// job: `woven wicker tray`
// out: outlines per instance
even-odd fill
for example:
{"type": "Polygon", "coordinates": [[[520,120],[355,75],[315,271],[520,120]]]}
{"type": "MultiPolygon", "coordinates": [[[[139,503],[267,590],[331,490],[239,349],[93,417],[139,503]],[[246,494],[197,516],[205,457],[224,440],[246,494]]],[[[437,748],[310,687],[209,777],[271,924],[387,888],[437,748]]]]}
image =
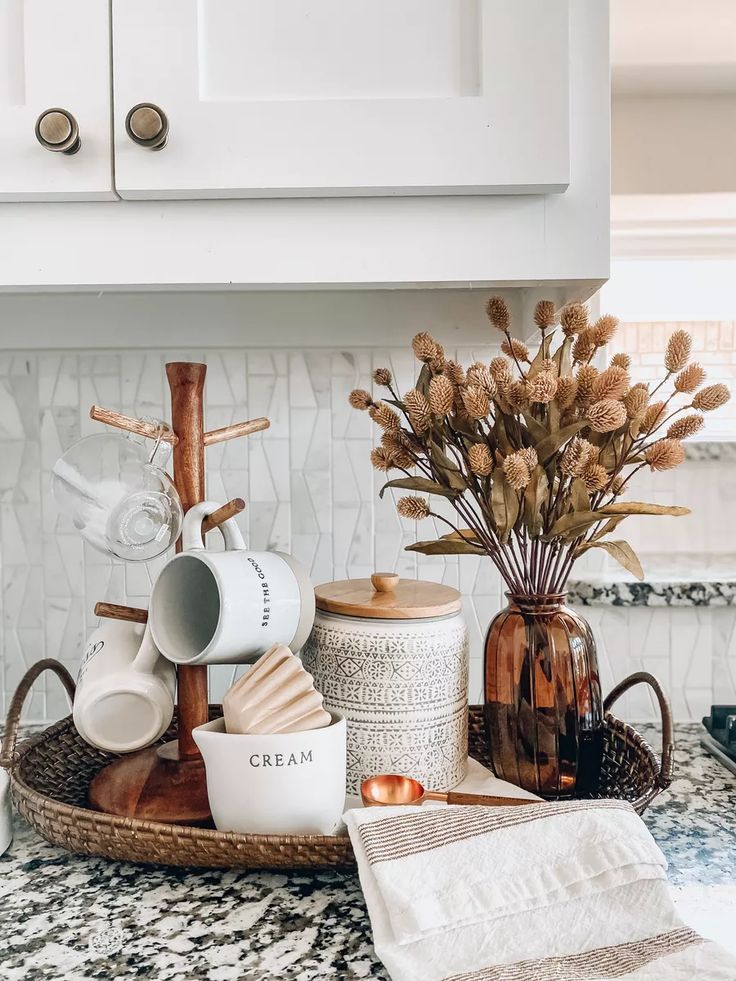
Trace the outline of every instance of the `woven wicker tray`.
{"type": "MultiPolygon", "coordinates": [[[[71,715],[16,747],[15,743],[23,704],[34,681],[46,669],[55,673],[73,699],[75,682],[58,661],[48,659],[38,662],[24,676],[9,709],[0,763],[10,770],[13,799],[20,813],[46,840],[74,852],[137,862],[196,867],[287,868],[350,867],[355,862],[348,836],[280,836],[246,835],[118,817],[91,810],[87,803],[87,791],[93,776],[116,756],[88,746],[77,733],[71,715]]],[[[661,760],[636,730],[607,712],[605,724],[604,761],[598,797],[628,799],[639,813],[671,782],[673,766],[673,730],[670,709],[658,681],[646,673],[632,675],[613,690],[605,702],[606,711],[623,692],[640,681],[652,686],[662,709],[663,751],[661,760]]],[[[481,706],[471,706],[469,717],[470,755],[488,765],[481,706]]],[[[176,738],[176,720],[161,742],[176,738]]],[[[220,706],[211,706],[211,715],[220,715],[220,706]]]]}

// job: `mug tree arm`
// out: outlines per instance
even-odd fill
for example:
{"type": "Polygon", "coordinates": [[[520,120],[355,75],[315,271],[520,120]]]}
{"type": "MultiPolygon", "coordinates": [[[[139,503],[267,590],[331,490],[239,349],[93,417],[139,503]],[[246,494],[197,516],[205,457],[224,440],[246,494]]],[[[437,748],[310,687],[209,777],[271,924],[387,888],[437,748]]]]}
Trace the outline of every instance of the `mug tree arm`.
{"type": "Polygon", "coordinates": [[[174,446],[178,443],[178,438],[168,425],[164,424],[164,428],[152,423],[108,409],[94,405],[90,409],[90,417],[94,420],[111,426],[118,429],[151,439],[159,439],[174,446]]]}
{"type": "MultiPolygon", "coordinates": [[[[178,442],[178,438],[168,425],[162,433],[155,424],[99,406],[93,405],[90,410],[90,417],[94,420],[137,435],[152,439],[160,438],[174,447],[178,442]]],[[[204,447],[268,429],[271,422],[263,416],[255,419],[237,423],[203,433],[204,447]]]]}
{"type": "Polygon", "coordinates": [[[262,431],[270,428],[270,421],[264,417],[260,417],[253,420],[237,423],[218,429],[209,431],[204,433],[204,443],[205,447],[221,442],[262,431]]]}
{"type": "MultiPolygon", "coordinates": [[[[145,609],[104,602],[99,602],[95,605],[94,614],[99,617],[122,620],[144,624],[148,618],[148,611],[145,609]]],[[[230,518],[242,512],[245,508],[245,501],[241,498],[234,498],[205,519],[202,525],[202,529],[205,533],[213,530],[230,518]]]]}

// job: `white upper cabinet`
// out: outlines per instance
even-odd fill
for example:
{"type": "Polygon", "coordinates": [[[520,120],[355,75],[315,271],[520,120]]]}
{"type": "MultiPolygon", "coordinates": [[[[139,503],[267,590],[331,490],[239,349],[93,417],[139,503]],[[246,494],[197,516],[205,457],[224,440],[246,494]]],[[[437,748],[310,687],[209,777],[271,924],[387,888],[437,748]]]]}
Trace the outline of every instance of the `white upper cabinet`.
{"type": "MultiPolygon", "coordinates": [[[[112,22],[108,23],[108,0],[0,0],[0,290],[249,289],[538,288],[559,299],[590,296],[609,275],[610,101],[607,0],[111,0],[112,22]],[[33,132],[40,112],[60,108],[77,120],[82,148],[73,156],[43,148],[33,132]],[[114,198],[120,198],[76,205],[73,198],[114,198]]],[[[62,113],[45,121],[46,140],[70,140],[70,123],[62,113]]]]}
{"type": "Polygon", "coordinates": [[[111,115],[109,38],[109,6],[107,0],[1,0],[0,5],[0,201],[49,200],[105,200],[115,197],[112,182],[111,115]]]}
{"type": "Polygon", "coordinates": [[[221,0],[112,0],[116,189],[123,198],[326,197],[553,193],[564,191],[570,182],[569,0],[221,0]]]}

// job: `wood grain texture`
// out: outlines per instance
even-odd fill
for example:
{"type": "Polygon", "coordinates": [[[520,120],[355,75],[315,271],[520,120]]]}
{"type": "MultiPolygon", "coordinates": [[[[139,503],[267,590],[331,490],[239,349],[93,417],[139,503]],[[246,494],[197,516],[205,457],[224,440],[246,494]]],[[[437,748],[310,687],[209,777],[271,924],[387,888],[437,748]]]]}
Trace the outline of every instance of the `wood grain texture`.
{"type": "Polygon", "coordinates": [[[459,805],[502,806],[518,806],[543,803],[542,801],[530,799],[470,794],[458,792],[450,792],[443,796],[448,804],[459,805]]]}
{"type": "Polygon", "coordinates": [[[94,608],[95,615],[99,617],[138,623],[145,624],[148,619],[148,610],[103,602],[97,602],[94,608]]]}
{"type": "MultiPolygon", "coordinates": [[[[205,498],[204,425],[203,396],[207,365],[187,362],[173,362],[166,365],[166,372],[171,394],[171,409],[172,427],[177,438],[173,453],[173,470],[174,480],[181,499],[184,512],[205,498]]],[[[191,729],[208,721],[207,666],[179,666],[177,673],[179,718],[179,754],[182,759],[196,759],[201,755],[191,735],[191,729]]],[[[179,552],[182,548],[180,539],[176,547],[179,552]]]]}
{"type": "Polygon", "coordinates": [[[372,585],[377,592],[391,592],[396,589],[400,581],[400,577],[395,573],[385,573],[377,572],[371,575],[370,580],[372,585]]]}
{"type": "Polygon", "coordinates": [[[202,527],[202,531],[205,533],[213,530],[227,520],[242,512],[246,506],[245,501],[241,498],[235,498],[228,502],[203,520],[202,527]]]}
{"type": "Polygon", "coordinates": [[[204,433],[204,444],[207,446],[268,429],[270,426],[270,420],[264,417],[260,417],[252,420],[234,424],[218,429],[204,433]]]}
{"type": "Polygon", "coordinates": [[[369,579],[355,579],[331,582],[319,585],[315,588],[316,604],[318,609],[343,615],[376,619],[416,619],[448,615],[458,612],[461,608],[461,594],[454,588],[434,583],[404,579],[400,579],[389,590],[378,591],[369,579]]]}
{"type": "Polygon", "coordinates": [[[89,803],[94,809],[127,817],[177,824],[196,825],[209,825],[211,820],[202,757],[184,760],[178,757],[176,741],[121,757],[100,771],[91,782],[89,790],[89,803]]]}
{"type": "MultiPolygon", "coordinates": [[[[191,825],[211,823],[207,793],[204,763],[192,736],[192,729],[209,720],[207,666],[179,666],[177,670],[178,740],[121,758],[99,772],[90,786],[89,797],[92,806],[107,813],[170,823],[191,825]]],[[[173,431],[176,435],[173,452],[173,476],[185,512],[205,498],[205,481],[203,399],[206,365],[176,362],[165,365],[171,394],[173,431]]],[[[203,525],[205,531],[210,531],[245,508],[244,500],[237,498],[228,502],[207,518],[203,525]]],[[[142,618],[147,612],[106,604],[97,604],[98,615],[111,615],[120,619],[142,618]]],[[[179,539],[176,549],[182,551],[179,539]]]]}
{"type": "MultiPolygon", "coordinates": [[[[156,440],[159,435],[159,427],[154,424],[95,405],[90,408],[90,417],[95,420],[125,431],[156,440]]],[[[167,428],[161,435],[162,440],[174,446],[177,442],[177,437],[171,429],[167,428]]]]}

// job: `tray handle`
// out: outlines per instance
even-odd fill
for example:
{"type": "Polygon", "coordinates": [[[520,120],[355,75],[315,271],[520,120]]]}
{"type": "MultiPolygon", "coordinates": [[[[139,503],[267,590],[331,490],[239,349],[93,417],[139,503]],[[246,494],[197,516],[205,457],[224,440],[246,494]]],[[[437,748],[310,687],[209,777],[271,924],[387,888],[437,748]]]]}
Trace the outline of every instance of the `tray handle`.
{"type": "Polygon", "coordinates": [[[663,789],[667,789],[672,782],[674,769],[674,737],[673,718],[669,702],[657,678],[647,672],[635,672],[617,684],[606,697],[603,704],[604,712],[608,712],[619,697],[635,685],[641,683],[647,683],[655,693],[660,707],[662,727],[662,751],[660,772],[657,779],[658,786],[663,789]]]}
{"type": "Polygon", "coordinates": [[[22,709],[26,698],[33,684],[44,671],[49,670],[56,674],[64,687],[71,700],[73,701],[76,688],[75,682],[66,667],[55,659],[47,658],[38,661],[30,667],[21,680],[13,697],[8,711],[0,755],[0,766],[11,770],[15,760],[15,748],[18,728],[20,723],[22,709]]]}

